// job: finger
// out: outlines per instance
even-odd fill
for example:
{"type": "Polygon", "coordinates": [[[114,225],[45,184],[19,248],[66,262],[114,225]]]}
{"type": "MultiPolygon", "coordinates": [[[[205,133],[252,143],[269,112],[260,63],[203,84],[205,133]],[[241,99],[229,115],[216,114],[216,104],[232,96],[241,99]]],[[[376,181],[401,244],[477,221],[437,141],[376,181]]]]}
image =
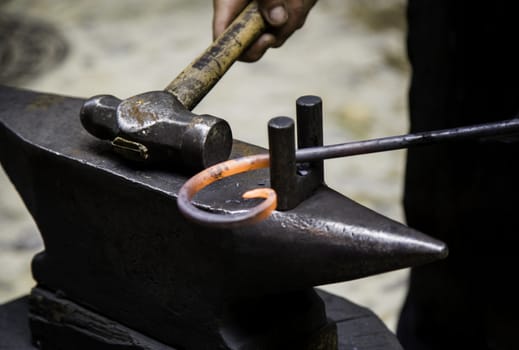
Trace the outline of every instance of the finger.
{"type": "Polygon", "coordinates": [[[248,0],[213,0],[213,40],[217,38],[221,34],[246,6],[250,1],[248,0]]]}
{"type": "Polygon", "coordinates": [[[265,33],[260,36],[247,50],[240,58],[240,61],[249,62],[254,62],[260,59],[269,48],[276,42],[276,38],[271,33],[265,33]]]}
{"type": "Polygon", "coordinates": [[[289,17],[289,13],[287,7],[287,1],[279,0],[258,0],[259,8],[262,14],[265,19],[270,25],[274,27],[278,27],[284,25],[287,21],[289,17]]]}
{"type": "Polygon", "coordinates": [[[276,48],[281,46],[295,31],[301,28],[304,24],[306,20],[307,16],[313,5],[318,1],[314,0],[292,0],[288,1],[288,5],[287,9],[288,13],[288,18],[285,24],[279,28],[275,28],[271,30],[274,35],[276,39],[272,46],[272,47],[276,48]]]}

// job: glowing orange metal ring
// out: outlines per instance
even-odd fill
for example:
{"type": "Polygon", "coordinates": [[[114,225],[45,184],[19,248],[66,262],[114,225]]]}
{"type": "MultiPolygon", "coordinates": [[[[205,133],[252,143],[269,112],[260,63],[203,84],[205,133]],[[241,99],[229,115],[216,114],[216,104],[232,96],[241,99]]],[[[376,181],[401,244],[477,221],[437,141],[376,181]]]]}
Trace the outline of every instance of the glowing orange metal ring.
{"type": "Polygon", "coordinates": [[[191,201],[195,194],[212,183],[219,180],[233,175],[258,169],[269,167],[269,154],[261,154],[229,160],[210,167],[197,174],[188,180],[181,188],[179,192],[177,201],[180,212],[187,218],[202,225],[221,228],[231,228],[241,226],[258,222],[266,219],[277,206],[277,196],[275,191],[270,188],[262,188],[249,191],[243,194],[243,198],[262,198],[266,199],[256,206],[244,213],[226,215],[207,212],[200,209],[194,206],[191,201]]]}

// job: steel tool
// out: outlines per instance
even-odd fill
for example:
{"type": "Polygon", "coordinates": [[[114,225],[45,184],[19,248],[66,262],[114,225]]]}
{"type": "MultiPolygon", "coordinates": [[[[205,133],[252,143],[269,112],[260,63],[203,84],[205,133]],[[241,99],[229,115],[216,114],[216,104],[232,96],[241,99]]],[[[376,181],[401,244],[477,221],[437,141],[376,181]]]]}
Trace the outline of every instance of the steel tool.
{"type": "MultiPolygon", "coordinates": [[[[327,159],[380,152],[388,151],[443,142],[456,141],[479,138],[494,138],[519,133],[519,117],[510,120],[448,129],[415,133],[324,146],[310,147],[294,150],[293,155],[287,154],[283,157],[278,157],[282,164],[277,165],[281,167],[291,161],[300,163],[320,161],[327,159]]],[[[243,194],[243,199],[260,198],[266,199],[258,205],[244,212],[232,215],[221,215],[201,210],[191,203],[191,199],[204,188],[214,182],[233,175],[241,173],[269,167],[271,162],[273,151],[269,154],[262,154],[233,159],[213,166],[195,175],[184,184],[180,190],[178,200],[179,209],[186,217],[195,222],[203,225],[215,227],[233,227],[256,223],[267,218],[277,206],[277,192],[270,188],[265,188],[250,190],[243,194]]],[[[269,121],[269,131],[281,128],[293,127],[293,120],[287,117],[279,117],[269,121]]],[[[276,179],[271,176],[271,182],[275,183],[276,179]]],[[[270,138],[272,133],[268,133],[270,138]]]]}
{"type": "Polygon", "coordinates": [[[255,2],[251,2],[221,36],[216,39],[207,49],[186,68],[162,91],[153,91],[134,96],[122,101],[112,95],[97,95],[85,102],[80,113],[82,125],[93,135],[102,139],[111,140],[115,151],[127,158],[140,161],[170,162],[183,168],[199,170],[211,165],[228,159],[232,144],[232,135],[231,128],[225,120],[209,115],[196,115],[191,111],[219,80],[242,53],[265,29],[265,23],[255,2]]]}

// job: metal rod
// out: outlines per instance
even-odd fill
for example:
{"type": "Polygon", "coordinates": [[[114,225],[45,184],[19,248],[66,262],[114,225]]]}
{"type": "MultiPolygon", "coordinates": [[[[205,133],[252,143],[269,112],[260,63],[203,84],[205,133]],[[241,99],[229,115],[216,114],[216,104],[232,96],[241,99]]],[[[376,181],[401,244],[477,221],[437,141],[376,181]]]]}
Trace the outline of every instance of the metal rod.
{"type": "Polygon", "coordinates": [[[294,122],[291,118],[285,117],[277,117],[270,120],[268,124],[269,149],[270,159],[270,175],[271,187],[277,192],[277,197],[278,207],[283,210],[291,209],[297,205],[295,196],[297,185],[296,160],[295,157],[295,127],[294,122]]]}
{"type": "MultiPolygon", "coordinates": [[[[290,176],[294,176],[295,172],[294,160],[288,154],[294,151],[293,124],[290,118],[280,117],[272,120],[269,124],[269,140],[274,142],[270,142],[270,150],[276,149],[276,153],[280,155],[277,160],[265,154],[254,155],[232,160],[215,165],[194,176],[183,185],[178,194],[178,208],[188,218],[200,224],[221,228],[236,227],[259,221],[267,217],[274,208],[276,200],[276,192],[252,191],[247,192],[247,198],[257,197],[263,197],[268,199],[244,214],[220,215],[204,211],[194,206],[191,201],[195,194],[207,185],[217,180],[230,175],[256,169],[270,166],[274,176],[272,182],[280,181],[277,177],[282,176],[292,189],[292,192],[286,191],[286,184],[280,187],[285,196],[296,191],[292,188],[295,184],[290,176]]],[[[519,118],[497,122],[449,129],[416,133],[317,147],[304,148],[296,151],[295,157],[297,162],[308,162],[333,158],[387,151],[434,143],[484,137],[494,137],[519,133],[519,118]]]]}
{"type": "Polygon", "coordinates": [[[447,129],[407,134],[346,143],[300,149],[296,151],[296,160],[299,162],[306,162],[318,160],[372,153],[394,150],[447,141],[455,141],[472,138],[501,136],[515,133],[519,133],[519,118],[509,119],[511,120],[447,129]]]}

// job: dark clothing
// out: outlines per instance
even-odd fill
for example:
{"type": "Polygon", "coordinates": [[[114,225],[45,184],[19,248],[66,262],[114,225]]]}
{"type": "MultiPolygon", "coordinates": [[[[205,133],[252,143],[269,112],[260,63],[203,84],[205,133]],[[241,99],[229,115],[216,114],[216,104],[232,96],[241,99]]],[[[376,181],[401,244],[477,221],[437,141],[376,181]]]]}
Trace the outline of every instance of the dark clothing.
{"type": "MultiPolygon", "coordinates": [[[[514,286],[519,265],[516,261],[519,238],[518,212],[516,202],[519,198],[519,143],[488,140],[484,142],[453,144],[409,150],[406,177],[404,203],[408,225],[446,242],[451,255],[444,261],[412,269],[409,292],[399,323],[398,335],[405,350],[440,349],[519,349],[519,340],[515,340],[519,329],[519,289],[514,286]]],[[[424,131],[512,118],[519,110],[519,1],[409,0],[408,9],[409,32],[408,41],[409,56],[413,70],[410,92],[411,132],[424,131]]]]}

